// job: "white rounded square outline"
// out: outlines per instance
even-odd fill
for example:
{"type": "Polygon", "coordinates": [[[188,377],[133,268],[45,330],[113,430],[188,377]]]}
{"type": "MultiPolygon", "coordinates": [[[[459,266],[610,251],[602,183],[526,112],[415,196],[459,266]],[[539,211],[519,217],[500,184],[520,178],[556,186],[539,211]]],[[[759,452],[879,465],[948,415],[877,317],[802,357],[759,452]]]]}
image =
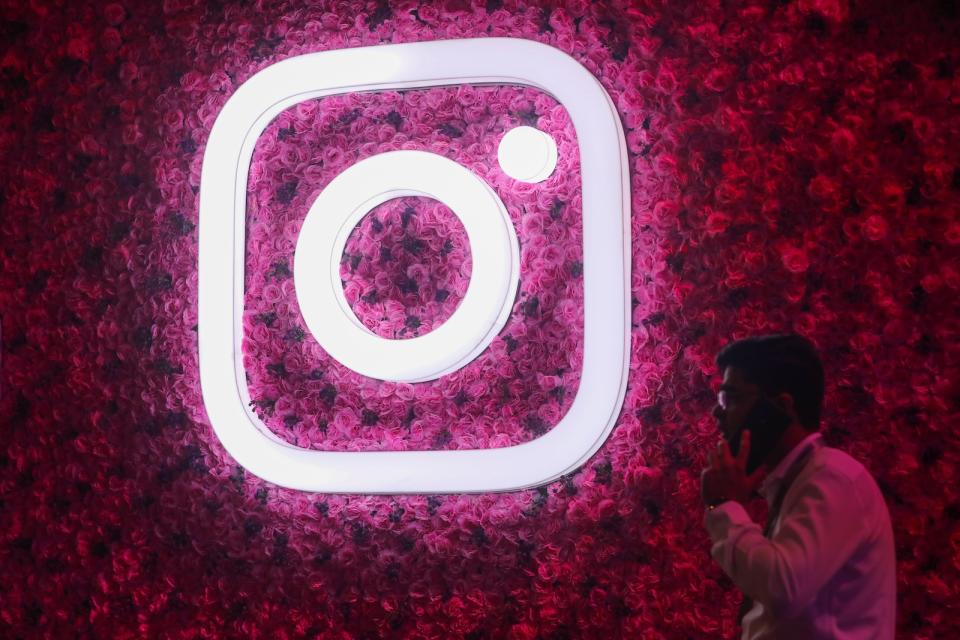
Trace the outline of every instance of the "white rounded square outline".
{"type": "Polygon", "coordinates": [[[468,493],[522,490],[552,481],[584,464],[606,440],[620,413],[627,383],[630,337],[630,204],[628,167],[623,129],[611,99],[593,75],[566,53],[539,42],[509,38],[483,38],[384,45],[321,52],[292,57],[263,69],[241,85],[227,101],[211,129],[202,164],[199,213],[198,302],[198,348],[203,402],[213,430],[229,454],[248,471],[276,485],[310,492],[375,494],[468,493]],[[255,143],[266,126],[283,110],[308,99],[350,92],[392,90],[463,84],[531,85],[553,96],[568,112],[575,127],[581,160],[583,231],[584,339],[581,381],[568,412],[549,432],[534,440],[504,448],[465,450],[331,452],[305,449],[289,444],[273,434],[250,408],[242,354],[247,174],[255,143]]]}

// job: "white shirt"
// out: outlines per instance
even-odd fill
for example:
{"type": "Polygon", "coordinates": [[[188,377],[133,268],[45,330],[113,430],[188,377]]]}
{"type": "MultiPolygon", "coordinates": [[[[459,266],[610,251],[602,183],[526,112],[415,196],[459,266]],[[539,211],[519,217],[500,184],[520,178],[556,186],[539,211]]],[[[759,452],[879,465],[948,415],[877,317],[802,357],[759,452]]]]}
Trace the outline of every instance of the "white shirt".
{"type": "Polygon", "coordinates": [[[793,462],[812,449],[810,455],[787,492],[768,540],[740,503],[729,501],[706,513],[705,523],[713,544],[711,554],[738,587],[754,600],[753,608],[743,617],[743,640],[779,639],[893,640],[895,627],[896,592],[894,545],[888,509],[874,480],[862,465],[843,452],[823,445],[819,434],[812,434],[795,447],[768,476],[759,490],[771,506],[793,462]]]}

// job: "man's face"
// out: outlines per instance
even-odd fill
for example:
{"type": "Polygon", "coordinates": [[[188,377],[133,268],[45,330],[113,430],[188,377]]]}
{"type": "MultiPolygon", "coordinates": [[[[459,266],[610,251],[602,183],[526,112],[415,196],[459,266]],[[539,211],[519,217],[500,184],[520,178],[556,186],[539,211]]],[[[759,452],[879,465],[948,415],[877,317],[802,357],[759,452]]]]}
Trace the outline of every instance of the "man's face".
{"type": "Polygon", "coordinates": [[[734,367],[728,367],[724,370],[723,378],[718,395],[718,401],[712,413],[718,422],[718,427],[727,443],[739,442],[739,434],[748,415],[754,406],[760,394],[759,386],[746,381],[741,370],[734,367]]]}

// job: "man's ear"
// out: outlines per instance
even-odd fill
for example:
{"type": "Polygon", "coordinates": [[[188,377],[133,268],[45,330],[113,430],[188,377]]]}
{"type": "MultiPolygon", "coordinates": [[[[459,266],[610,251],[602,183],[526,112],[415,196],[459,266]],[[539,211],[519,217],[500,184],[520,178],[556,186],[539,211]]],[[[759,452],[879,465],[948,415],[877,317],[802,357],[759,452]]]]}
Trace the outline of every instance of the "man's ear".
{"type": "Polygon", "coordinates": [[[791,394],[784,392],[777,395],[773,400],[774,403],[778,405],[781,410],[791,415],[796,415],[795,406],[795,400],[791,394]]]}

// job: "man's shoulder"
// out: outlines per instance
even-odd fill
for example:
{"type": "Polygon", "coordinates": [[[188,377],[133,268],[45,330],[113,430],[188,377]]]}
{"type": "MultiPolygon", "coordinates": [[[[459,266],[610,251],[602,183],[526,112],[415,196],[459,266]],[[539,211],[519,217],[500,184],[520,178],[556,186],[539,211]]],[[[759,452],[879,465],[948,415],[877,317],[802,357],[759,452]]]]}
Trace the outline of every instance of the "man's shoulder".
{"type": "Polygon", "coordinates": [[[868,494],[879,497],[881,493],[875,479],[867,468],[859,461],[844,451],[828,446],[821,446],[815,452],[812,461],[810,478],[831,478],[853,489],[857,489],[857,493],[863,498],[868,494]]]}
{"type": "Polygon", "coordinates": [[[854,478],[859,476],[864,473],[870,474],[863,464],[859,461],[851,456],[843,450],[824,445],[817,448],[813,456],[813,464],[820,468],[831,471],[854,478]]]}
{"type": "Polygon", "coordinates": [[[842,504],[844,509],[862,519],[864,537],[874,543],[887,545],[890,549],[890,561],[892,565],[892,526],[886,499],[878,483],[868,469],[859,461],[844,451],[822,445],[814,454],[811,466],[813,468],[808,480],[811,485],[815,485],[819,494],[838,504],[842,504]]]}

